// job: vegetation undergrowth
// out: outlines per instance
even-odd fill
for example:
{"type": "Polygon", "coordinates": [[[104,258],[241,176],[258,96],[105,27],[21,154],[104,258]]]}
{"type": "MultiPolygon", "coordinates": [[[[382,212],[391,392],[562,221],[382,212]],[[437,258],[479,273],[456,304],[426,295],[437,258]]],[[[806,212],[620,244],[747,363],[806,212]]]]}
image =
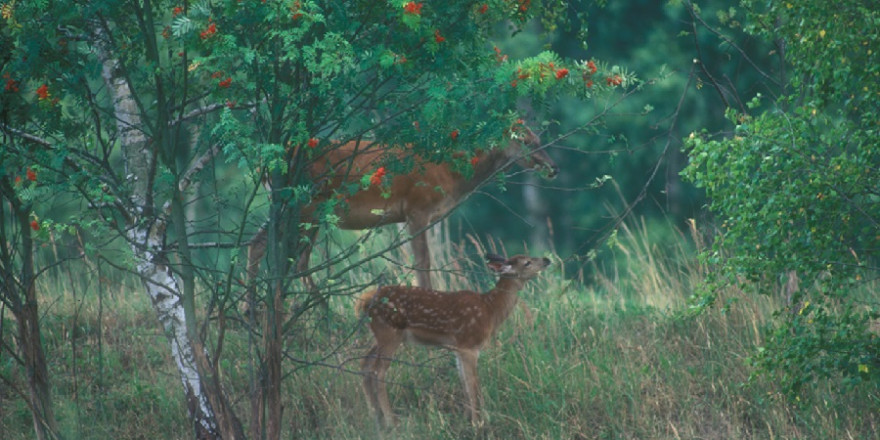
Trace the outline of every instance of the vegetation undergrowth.
{"type": "MultiPolygon", "coordinates": [[[[389,394],[401,422],[389,437],[407,439],[451,439],[480,437],[494,439],[880,439],[877,391],[866,387],[841,393],[833,379],[820,381],[794,398],[784,394],[772,376],[756,375],[748,360],[760,345],[783,298],[749,296],[733,290],[717,293],[725,307],[712,308],[697,316],[686,315],[687,301],[708,269],[693,257],[702,244],[696,227],[661,246],[649,239],[648,225],[640,224],[635,227],[623,226],[608,249],[614,254],[613,263],[593,266],[592,278],[581,284],[567,279],[562,263],[528,286],[520,295],[526,310],[518,309],[482,354],[479,367],[486,404],[487,426],[478,434],[470,426],[461,409],[463,394],[451,354],[414,346],[401,350],[389,373],[389,394]]],[[[44,307],[44,335],[59,416],[66,439],[192,438],[178,378],[150,305],[133,282],[86,279],[81,283],[59,278],[39,286],[44,307]]],[[[330,318],[314,317],[300,323],[299,338],[289,341],[284,397],[285,438],[324,439],[377,438],[377,432],[360,389],[359,362],[372,340],[367,328],[352,312],[352,297],[334,297],[330,303],[330,318]]],[[[0,359],[0,374],[17,386],[0,388],[0,429],[4,439],[28,439],[33,435],[29,410],[13,389],[24,389],[10,359],[0,359]]],[[[461,259],[456,264],[469,276],[446,279],[449,289],[489,285],[492,279],[476,263],[461,259]]],[[[249,372],[242,353],[240,364],[231,360],[220,366],[224,379],[244,390],[249,372]]],[[[238,332],[231,323],[223,351],[248,351],[246,332],[238,332]]],[[[445,251],[448,257],[479,245],[475,240],[445,251]]],[[[238,395],[233,403],[246,413],[247,395],[238,395]]],[[[13,324],[4,316],[3,329],[13,324]]],[[[876,289],[865,293],[877,299],[876,289]]]]}

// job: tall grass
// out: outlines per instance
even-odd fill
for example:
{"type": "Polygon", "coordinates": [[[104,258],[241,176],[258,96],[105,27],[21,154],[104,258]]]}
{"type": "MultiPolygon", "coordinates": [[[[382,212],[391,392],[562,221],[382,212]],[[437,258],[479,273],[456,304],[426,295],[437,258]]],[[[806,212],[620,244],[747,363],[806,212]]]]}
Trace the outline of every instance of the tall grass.
{"type": "MultiPolygon", "coordinates": [[[[656,225],[623,226],[610,249],[614,262],[593,266],[592,275],[582,284],[566,279],[562,263],[528,286],[521,295],[529,313],[517,310],[482,354],[479,367],[488,423],[481,432],[473,432],[460,407],[464,398],[451,355],[441,350],[410,347],[401,350],[389,373],[389,394],[401,422],[387,437],[406,439],[453,439],[477,437],[503,439],[880,439],[880,415],[864,390],[839,393],[832,382],[821,382],[794,401],[783,396],[771,377],[756,376],[746,360],[762,342],[762,332],[778,305],[774,298],[749,296],[733,290],[719,293],[720,303],[729,305],[691,318],[680,313],[707,270],[693,256],[702,243],[696,230],[675,233],[672,240],[651,240],[656,225]]],[[[68,287],[42,285],[46,338],[60,418],[73,438],[191,438],[175,370],[166,354],[167,346],[147,302],[135,286],[121,285],[103,294],[103,317],[99,320],[95,292],[73,296],[68,287]],[[102,334],[102,354],[95,353],[98,334],[102,334]]],[[[333,297],[330,302],[332,322],[328,328],[315,323],[307,339],[290,340],[285,387],[286,438],[325,439],[377,438],[377,433],[360,389],[359,361],[371,343],[369,332],[352,312],[352,297],[333,297]]],[[[490,286],[492,279],[474,256],[499,245],[472,239],[453,247],[436,247],[438,268],[450,270],[441,282],[449,289],[490,286]]],[[[246,415],[246,368],[235,353],[248,350],[245,335],[234,333],[226,338],[231,360],[222,369],[241,416],[246,415]]],[[[0,391],[0,431],[6,439],[31,438],[30,419],[20,398],[0,391]]],[[[375,272],[389,267],[385,260],[350,274],[352,283],[365,283],[375,272]]],[[[412,276],[405,270],[388,274],[396,282],[412,276]]],[[[403,263],[410,259],[403,249],[391,258],[403,263]]],[[[15,376],[12,368],[4,364],[0,373],[15,376]]]]}

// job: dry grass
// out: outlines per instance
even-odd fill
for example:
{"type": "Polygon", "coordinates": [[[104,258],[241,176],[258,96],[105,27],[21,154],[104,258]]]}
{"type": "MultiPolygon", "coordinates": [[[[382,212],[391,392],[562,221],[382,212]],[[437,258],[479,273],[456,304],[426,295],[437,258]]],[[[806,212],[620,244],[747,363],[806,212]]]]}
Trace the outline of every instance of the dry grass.
{"type": "MultiPolygon", "coordinates": [[[[475,437],[500,439],[880,439],[877,397],[860,389],[841,395],[833,382],[819,382],[796,402],[784,398],[771,377],[756,376],[746,360],[762,342],[762,331],[776,306],[772,298],[746,296],[737,291],[719,292],[719,303],[728,305],[691,318],[681,313],[706,271],[694,258],[694,248],[702,246],[696,230],[678,235],[664,246],[649,239],[647,224],[621,229],[613,248],[615,263],[594,267],[592,279],[580,286],[565,279],[561,264],[521,294],[531,317],[518,310],[482,355],[480,369],[488,418],[486,430],[476,434],[468,425],[459,406],[463,396],[450,354],[422,348],[405,348],[390,373],[389,394],[402,423],[390,437],[406,439],[454,439],[475,437]]],[[[59,415],[71,438],[190,438],[175,370],[166,353],[168,348],[149,306],[135,285],[119,285],[114,292],[104,292],[104,315],[98,320],[94,290],[74,300],[69,290],[44,297],[46,340],[59,415]]],[[[285,401],[286,438],[331,439],[376,438],[376,432],[360,391],[359,360],[369,345],[369,334],[352,314],[352,297],[334,297],[331,301],[332,323],[303,321],[287,347],[292,360],[286,363],[285,401]]],[[[456,247],[441,248],[435,260],[455,275],[443,278],[448,289],[489,286],[492,280],[475,257],[494,245],[471,240],[456,247]]],[[[248,341],[243,332],[231,328],[221,364],[226,384],[242,418],[247,414],[248,341]]],[[[32,436],[27,408],[10,393],[0,392],[0,428],[4,439],[24,439],[32,436]]],[[[350,283],[362,283],[388,263],[379,260],[350,275],[350,283]]],[[[0,366],[0,373],[21,380],[14,367],[7,363],[0,366]]],[[[390,274],[403,282],[412,275],[404,270],[390,274]]],[[[409,256],[404,251],[391,257],[405,263],[409,256]]]]}

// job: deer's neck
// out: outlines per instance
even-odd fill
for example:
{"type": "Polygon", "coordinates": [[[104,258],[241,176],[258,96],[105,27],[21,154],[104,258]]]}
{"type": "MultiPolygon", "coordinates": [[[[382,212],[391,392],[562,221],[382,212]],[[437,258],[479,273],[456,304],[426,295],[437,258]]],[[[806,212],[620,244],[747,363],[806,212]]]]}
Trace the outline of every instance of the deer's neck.
{"type": "Polygon", "coordinates": [[[485,295],[491,311],[493,320],[493,332],[497,330],[510,314],[514,308],[518,300],[517,292],[524,286],[524,281],[516,278],[500,278],[496,284],[496,286],[485,295]]]}
{"type": "Polygon", "coordinates": [[[498,148],[477,156],[477,161],[473,173],[470,178],[464,179],[456,185],[454,190],[456,198],[461,199],[473,192],[494,176],[498,171],[508,166],[513,158],[509,152],[510,148],[498,148]]]}

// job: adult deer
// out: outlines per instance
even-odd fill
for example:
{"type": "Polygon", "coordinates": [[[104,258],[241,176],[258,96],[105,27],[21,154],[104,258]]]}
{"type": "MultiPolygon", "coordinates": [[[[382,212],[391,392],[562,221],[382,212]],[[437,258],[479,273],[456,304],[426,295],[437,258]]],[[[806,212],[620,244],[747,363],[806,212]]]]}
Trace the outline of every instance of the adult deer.
{"type": "MultiPolygon", "coordinates": [[[[395,223],[406,223],[410,233],[418,285],[430,289],[432,285],[429,272],[431,265],[429,249],[425,232],[428,227],[451,211],[467,197],[496,174],[516,162],[525,168],[544,169],[548,178],[554,178],[559,168],[545,152],[537,135],[525,126],[518,126],[505,146],[477,152],[472,162],[474,166],[472,175],[467,177],[456,171],[447,163],[433,163],[416,157],[413,172],[394,175],[388,185],[372,185],[348,197],[347,202],[336,210],[340,229],[359,230],[395,223]]],[[[343,185],[361,182],[363,176],[373,173],[393,156],[399,161],[407,153],[402,149],[364,141],[360,142],[352,141],[335,147],[313,162],[308,171],[313,181],[322,183],[311,204],[302,210],[303,223],[315,223],[313,216],[316,205],[332,197],[343,185]]],[[[267,235],[265,228],[261,228],[250,243],[248,251],[248,279],[253,280],[266,249],[267,235]]],[[[297,269],[301,274],[308,271],[311,246],[307,245],[298,258],[297,269]]],[[[310,244],[317,233],[317,227],[304,231],[310,244]]],[[[305,277],[309,287],[315,287],[310,278],[305,277]]]]}
{"type": "Polygon", "coordinates": [[[426,345],[443,347],[455,351],[459,373],[468,399],[467,409],[471,420],[476,425],[481,423],[482,397],[477,370],[477,363],[480,352],[487,342],[509,315],[518,300],[517,293],[527,281],[549,266],[550,259],[519,256],[507,258],[489,255],[487,266],[500,276],[494,288],[484,294],[473,291],[444,292],[416,287],[387,286],[365,293],[355,305],[357,314],[365,313],[370,319],[369,325],[376,341],[362,362],[364,392],[380,426],[393,424],[394,420],[386,388],[385,377],[395,352],[402,342],[411,341],[426,345]]]}

